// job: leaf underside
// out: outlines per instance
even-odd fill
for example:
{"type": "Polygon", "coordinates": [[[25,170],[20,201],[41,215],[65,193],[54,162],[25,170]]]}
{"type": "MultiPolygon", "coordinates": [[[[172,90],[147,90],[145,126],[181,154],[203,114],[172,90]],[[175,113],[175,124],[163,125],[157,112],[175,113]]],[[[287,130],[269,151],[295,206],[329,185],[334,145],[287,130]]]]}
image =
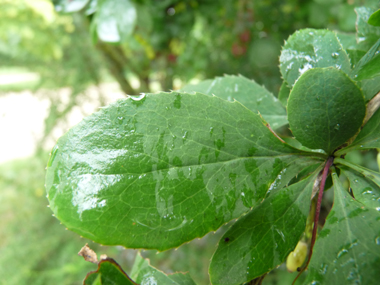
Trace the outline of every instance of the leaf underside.
{"type": "Polygon", "coordinates": [[[189,274],[177,273],[169,275],[162,272],[150,265],[149,261],[143,258],[139,252],[137,255],[132,269],[131,276],[138,284],[155,284],[160,285],[158,284],[171,285],[195,285],[194,281],[191,278],[189,274]]]}
{"type": "Polygon", "coordinates": [[[83,283],[85,285],[102,285],[115,284],[134,285],[138,284],[132,281],[129,277],[113,259],[108,258],[100,261],[98,265],[98,270],[88,273],[83,283]]]}
{"type": "Polygon", "coordinates": [[[181,89],[184,92],[198,92],[210,95],[214,95],[223,99],[230,101],[236,100],[255,113],[259,112],[274,130],[287,124],[287,119],[286,110],[275,96],[263,87],[257,84],[257,83],[242,76],[231,76],[227,75],[223,77],[218,77],[213,80],[206,80],[194,85],[188,85],[181,89]]]}

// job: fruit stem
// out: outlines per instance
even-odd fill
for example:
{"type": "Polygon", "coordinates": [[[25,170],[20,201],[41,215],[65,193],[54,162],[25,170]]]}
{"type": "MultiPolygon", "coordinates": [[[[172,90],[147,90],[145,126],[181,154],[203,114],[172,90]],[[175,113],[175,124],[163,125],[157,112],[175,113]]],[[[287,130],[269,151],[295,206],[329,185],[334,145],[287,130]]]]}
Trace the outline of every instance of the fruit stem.
{"type": "Polygon", "coordinates": [[[325,186],[325,184],[329,171],[329,170],[333,163],[334,159],[334,157],[330,156],[332,157],[329,157],[324,167],[320,184],[320,186],[317,203],[315,212],[313,229],[310,247],[309,251],[308,258],[304,267],[300,270],[299,269],[299,273],[294,280],[292,284],[294,285],[299,276],[306,270],[312,257],[313,249],[316,239],[318,224],[321,207],[323,194],[325,186]]]}

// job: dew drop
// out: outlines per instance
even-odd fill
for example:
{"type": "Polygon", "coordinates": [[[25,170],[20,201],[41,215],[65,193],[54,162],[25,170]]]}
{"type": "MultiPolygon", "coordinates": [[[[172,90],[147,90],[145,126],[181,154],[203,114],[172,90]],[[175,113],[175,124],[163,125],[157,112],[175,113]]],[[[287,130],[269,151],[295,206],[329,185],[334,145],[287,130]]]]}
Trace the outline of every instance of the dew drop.
{"type": "Polygon", "coordinates": [[[375,238],[375,241],[377,245],[380,245],[380,236],[379,236],[375,238]]]}
{"type": "Polygon", "coordinates": [[[143,99],[144,97],[145,99],[145,94],[140,94],[142,95],[134,96],[130,96],[131,99],[135,101],[139,101],[143,99]]]}
{"type": "Polygon", "coordinates": [[[342,249],[342,250],[338,252],[337,257],[338,258],[339,258],[345,254],[349,252],[348,251],[347,249],[342,249]]]}
{"type": "Polygon", "coordinates": [[[333,128],[338,131],[340,128],[340,124],[335,124],[337,125],[333,128]]]}
{"type": "Polygon", "coordinates": [[[335,59],[337,59],[339,57],[339,53],[337,52],[335,52],[331,54],[331,57],[335,59]]]}

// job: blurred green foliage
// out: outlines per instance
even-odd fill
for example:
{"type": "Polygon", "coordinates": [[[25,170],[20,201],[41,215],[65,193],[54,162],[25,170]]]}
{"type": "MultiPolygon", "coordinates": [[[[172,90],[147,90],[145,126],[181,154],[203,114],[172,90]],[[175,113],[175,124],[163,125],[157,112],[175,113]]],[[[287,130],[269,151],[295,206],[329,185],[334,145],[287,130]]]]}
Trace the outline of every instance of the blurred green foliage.
{"type": "MultiPolygon", "coordinates": [[[[0,86],[0,97],[10,90],[44,89],[43,97],[50,101],[50,110],[45,122],[45,135],[40,142],[41,146],[58,123],[65,120],[72,109],[93,98],[85,91],[91,86],[97,86],[111,77],[119,83],[121,90],[128,94],[151,91],[155,82],[163,90],[177,88],[195,78],[201,79],[230,74],[241,74],[258,82],[277,95],[281,85],[278,61],[281,46],[290,34],[300,28],[327,28],[344,32],[339,38],[351,39],[355,29],[356,14],[353,7],[364,5],[376,7],[378,0],[291,0],[287,1],[273,0],[254,1],[250,0],[227,1],[217,0],[132,0],[137,16],[132,32],[125,34],[118,42],[108,43],[99,39],[96,25],[102,20],[96,11],[96,1],[78,1],[89,5],[75,14],[56,13],[50,0],[0,0],[0,74],[16,68],[36,73],[40,78],[38,82],[0,86]],[[69,86],[68,100],[62,100],[57,89],[69,86]],[[132,79],[137,79],[139,86],[132,84],[132,79]]],[[[125,269],[130,269],[134,256],[134,251],[99,246],[65,230],[52,215],[48,207],[43,184],[46,153],[42,152],[37,156],[0,165],[0,253],[1,257],[0,266],[1,284],[80,284],[87,272],[96,269],[95,265],[85,262],[75,254],[87,241],[98,254],[106,253],[116,259],[125,269]]],[[[143,252],[143,256],[151,258],[152,264],[168,272],[189,270],[197,284],[208,284],[207,266],[222,231],[192,242],[178,249],[156,254],[152,251],[143,252]]],[[[287,284],[294,278],[281,267],[268,275],[263,284],[287,284]]],[[[349,159],[376,170],[376,152],[353,153],[349,159]]],[[[68,0],[54,1],[57,6],[65,4],[68,0]]],[[[102,106],[104,97],[95,98],[102,106]]],[[[74,12],[75,9],[64,9],[60,12],[74,12]]]]}

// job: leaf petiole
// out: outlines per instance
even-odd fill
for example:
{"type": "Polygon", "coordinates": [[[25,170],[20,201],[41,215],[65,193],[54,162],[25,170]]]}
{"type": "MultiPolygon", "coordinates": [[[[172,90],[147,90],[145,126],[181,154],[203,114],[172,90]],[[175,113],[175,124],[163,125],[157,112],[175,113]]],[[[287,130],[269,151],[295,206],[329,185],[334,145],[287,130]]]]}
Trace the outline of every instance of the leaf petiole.
{"type": "Polygon", "coordinates": [[[329,171],[329,170],[333,163],[334,159],[334,157],[330,156],[332,157],[329,157],[324,167],[322,174],[322,178],[321,178],[319,191],[317,203],[314,218],[314,223],[311,242],[309,251],[308,258],[305,265],[302,269],[300,269],[298,274],[294,280],[292,284],[293,285],[294,285],[296,281],[299,277],[307,268],[311,259],[313,251],[313,249],[316,239],[318,224],[321,206],[323,194],[325,186],[325,184],[329,171]]]}

